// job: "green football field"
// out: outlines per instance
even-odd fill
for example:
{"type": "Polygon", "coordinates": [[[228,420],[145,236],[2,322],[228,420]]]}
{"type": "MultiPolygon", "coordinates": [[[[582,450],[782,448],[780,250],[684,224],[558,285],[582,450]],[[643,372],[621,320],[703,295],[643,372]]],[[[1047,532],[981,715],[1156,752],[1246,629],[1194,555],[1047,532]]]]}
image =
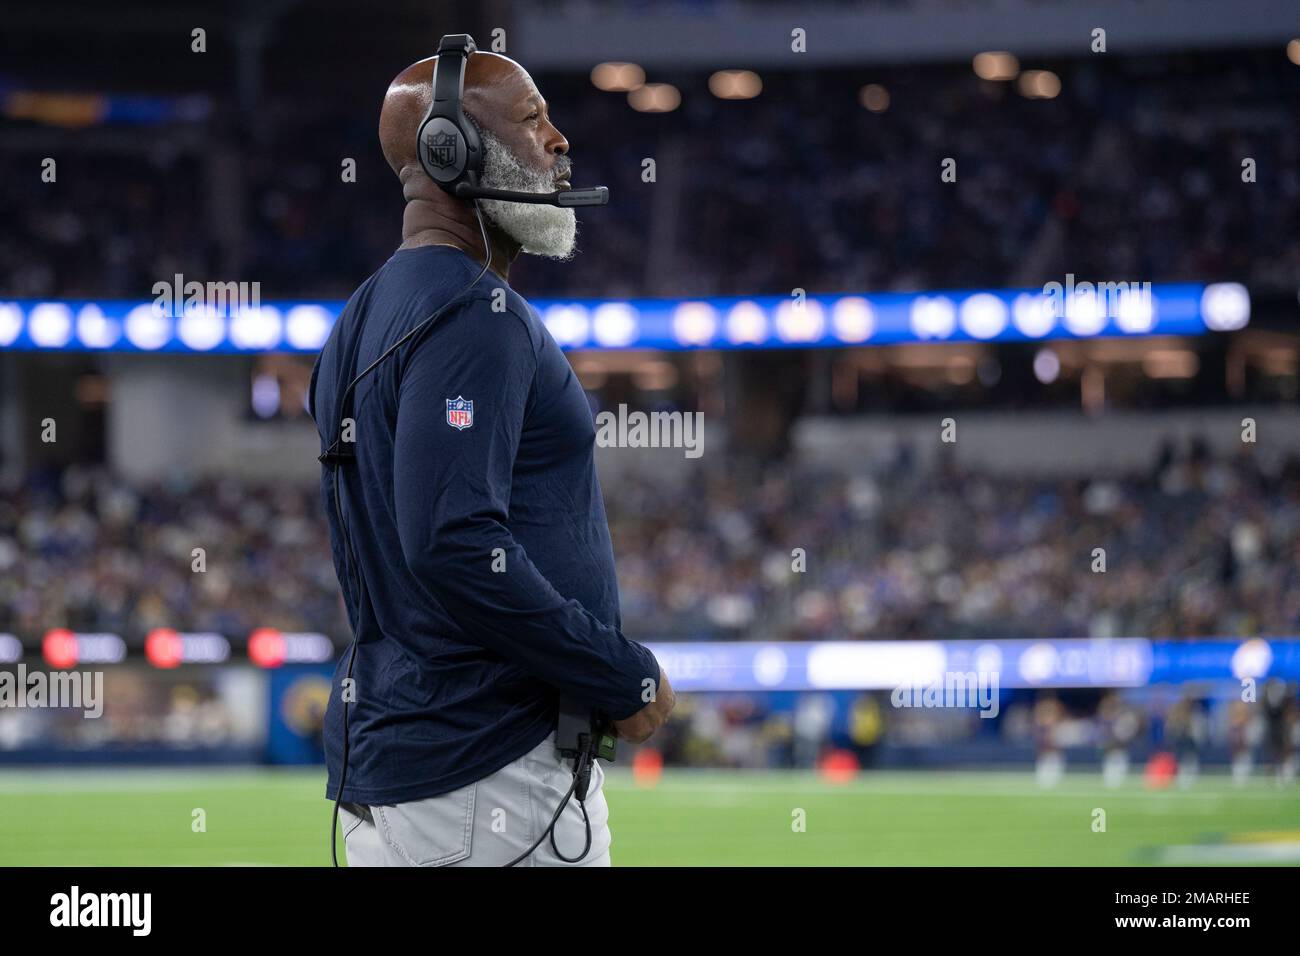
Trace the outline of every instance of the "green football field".
{"type": "MultiPolygon", "coordinates": [[[[1148,791],[1136,779],[1119,789],[1105,789],[1096,775],[1071,774],[1056,788],[1044,791],[1025,773],[891,772],[862,774],[847,784],[832,784],[810,773],[668,771],[655,787],[641,787],[624,771],[612,770],[607,777],[615,865],[1075,865],[1300,863],[1300,788],[1281,789],[1263,776],[1238,789],[1223,777],[1205,777],[1189,788],[1148,791]],[[1104,812],[1105,832],[1094,832],[1099,810],[1104,812]]],[[[88,771],[0,770],[0,865],[326,865],[329,805],[324,799],[321,771],[114,770],[88,771]],[[205,812],[206,833],[191,830],[196,808],[205,812]]]]}

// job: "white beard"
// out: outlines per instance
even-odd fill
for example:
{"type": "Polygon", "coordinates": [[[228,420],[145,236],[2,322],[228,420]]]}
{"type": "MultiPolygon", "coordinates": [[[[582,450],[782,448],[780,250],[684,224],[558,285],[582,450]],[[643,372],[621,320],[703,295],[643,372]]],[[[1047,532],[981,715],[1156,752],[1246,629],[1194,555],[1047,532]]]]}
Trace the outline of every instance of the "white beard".
{"type": "MultiPolygon", "coordinates": [[[[524,253],[562,260],[571,259],[576,249],[576,217],[574,209],[547,205],[518,203],[501,200],[480,199],[481,209],[493,223],[519,244],[524,253]]],[[[480,184],[485,187],[535,193],[555,192],[554,178],[566,168],[561,166],[550,172],[527,167],[498,139],[488,132],[480,130],[480,138],[485,152],[480,184]]],[[[561,164],[567,163],[567,157],[561,156],[561,164]]]]}

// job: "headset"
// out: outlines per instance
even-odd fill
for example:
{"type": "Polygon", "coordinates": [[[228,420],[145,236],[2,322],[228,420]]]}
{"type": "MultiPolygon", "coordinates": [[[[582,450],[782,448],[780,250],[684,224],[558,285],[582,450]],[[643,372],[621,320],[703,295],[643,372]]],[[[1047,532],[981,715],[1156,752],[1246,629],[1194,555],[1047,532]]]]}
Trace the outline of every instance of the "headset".
{"type": "Polygon", "coordinates": [[[489,198],[522,203],[547,204],[565,207],[604,205],[608,203],[608,188],[600,186],[538,194],[487,188],[479,185],[484,155],[478,128],[462,109],[465,76],[469,55],[478,50],[469,34],[445,35],[439,43],[433,78],[433,93],[429,108],[419,128],[417,136],[417,154],[422,167],[432,180],[449,193],[463,199],[489,198]]]}
{"type": "MultiPolygon", "coordinates": [[[[341,467],[357,457],[342,438],[352,396],[358,384],[409,342],[412,352],[442,315],[471,291],[492,266],[492,252],[479,198],[567,207],[607,205],[608,187],[600,186],[538,194],[488,188],[478,185],[484,158],[478,129],[462,107],[465,74],[469,56],[478,50],[470,34],[445,35],[439,43],[433,75],[431,104],[417,132],[417,155],[423,169],[438,186],[451,195],[473,203],[487,259],[474,279],[431,315],[417,324],[348,383],[339,402],[339,418],[331,443],[317,459],[334,473],[333,500],[337,523],[344,540],[343,556],[346,576],[356,582],[356,594],[362,594],[363,583],[344,515],[341,467]]],[[[577,863],[587,856],[593,836],[584,803],[595,758],[614,759],[614,739],[603,724],[562,701],[557,729],[557,748],[562,756],[573,758],[573,782],[544,831],[528,849],[505,865],[511,868],[529,856],[549,836],[554,853],[564,862],[577,863]],[[565,857],[555,845],[554,827],[571,798],[577,796],[587,834],[584,849],[576,858],[565,857]]],[[[331,860],[338,867],[337,840],[338,815],[347,776],[349,749],[349,700],[343,699],[343,735],[342,764],[331,824],[331,860]]],[[[348,658],[347,679],[352,680],[359,640],[354,633],[348,658]]],[[[357,348],[361,329],[357,328],[357,348]]]]}

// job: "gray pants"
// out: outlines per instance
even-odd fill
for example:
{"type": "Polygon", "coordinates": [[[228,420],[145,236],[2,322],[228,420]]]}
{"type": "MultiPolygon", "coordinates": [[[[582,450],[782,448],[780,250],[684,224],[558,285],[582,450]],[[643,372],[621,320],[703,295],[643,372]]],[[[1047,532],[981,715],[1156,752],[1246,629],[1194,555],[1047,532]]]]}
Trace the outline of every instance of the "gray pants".
{"type": "MultiPolygon", "coordinates": [[[[538,747],[482,780],[441,796],[391,805],[364,806],[345,802],[340,807],[348,866],[502,866],[523,852],[542,834],[572,782],[571,760],[561,761],[555,751],[554,732],[538,747]]],[[[592,831],[591,849],[579,864],[567,864],[556,856],[549,837],[518,866],[610,866],[608,808],[603,791],[604,771],[596,761],[585,803],[592,831]]],[[[586,833],[580,808],[574,796],[555,825],[554,840],[561,854],[572,859],[582,853],[586,833]]]]}

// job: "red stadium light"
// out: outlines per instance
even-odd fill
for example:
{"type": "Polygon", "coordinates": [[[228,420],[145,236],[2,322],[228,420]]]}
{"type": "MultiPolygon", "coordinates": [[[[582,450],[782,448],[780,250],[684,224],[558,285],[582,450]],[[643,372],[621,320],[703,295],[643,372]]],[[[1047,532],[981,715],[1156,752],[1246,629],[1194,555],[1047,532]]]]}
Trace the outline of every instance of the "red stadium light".
{"type": "Polygon", "coordinates": [[[314,632],[283,632],[274,628],[259,628],[251,633],[248,644],[248,657],[260,667],[273,668],[286,664],[319,663],[330,660],[334,655],[333,643],[326,635],[314,632]]]}
{"type": "Polygon", "coordinates": [[[153,666],[165,669],[174,668],[186,663],[217,664],[225,662],[230,656],[230,642],[220,634],[205,632],[194,633],[177,631],[170,628],[156,628],[147,635],[145,645],[145,655],[153,666]]]}
{"type": "Polygon", "coordinates": [[[42,654],[47,663],[53,668],[65,670],[74,667],[79,659],[79,653],[77,637],[70,629],[54,629],[47,632],[42,641],[42,654]]]}
{"type": "Polygon", "coordinates": [[[147,635],[145,643],[145,656],[154,667],[168,669],[178,667],[184,659],[183,644],[180,634],[176,630],[165,628],[156,628],[147,635]]]}
{"type": "Polygon", "coordinates": [[[110,633],[80,633],[60,628],[48,631],[42,641],[42,654],[51,667],[58,669],[67,669],[80,664],[108,664],[119,663],[126,658],[126,644],[119,635],[110,633]]]}
{"type": "Polygon", "coordinates": [[[274,628],[259,628],[250,635],[248,645],[248,654],[251,661],[258,666],[264,668],[278,668],[285,662],[286,652],[286,643],[282,632],[274,628]]]}

